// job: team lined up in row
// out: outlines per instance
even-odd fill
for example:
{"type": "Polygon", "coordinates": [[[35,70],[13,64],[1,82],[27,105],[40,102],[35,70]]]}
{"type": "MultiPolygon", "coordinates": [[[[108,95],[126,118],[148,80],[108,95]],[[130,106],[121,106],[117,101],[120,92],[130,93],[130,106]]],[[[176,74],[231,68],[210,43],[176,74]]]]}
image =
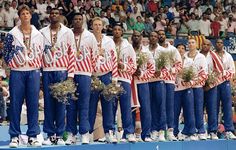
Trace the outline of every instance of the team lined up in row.
{"type": "MultiPolygon", "coordinates": [[[[13,28],[8,34],[5,40],[4,47],[4,59],[11,69],[10,76],[10,122],[9,133],[11,137],[10,147],[18,147],[19,143],[18,137],[21,133],[20,126],[20,120],[21,106],[26,99],[28,127],[27,134],[29,138],[28,143],[31,146],[42,146],[36,137],[40,132],[38,121],[38,104],[40,84],[40,68],[42,67],[42,72],[44,99],[44,110],[45,118],[43,126],[43,131],[49,136],[42,144],[49,145],[56,144],[61,145],[65,144],[62,138],[64,130],[71,133],[66,143],[69,144],[76,142],[75,136],[78,132],[77,127],[77,114],[79,118],[79,132],[81,135],[81,140],[83,144],[89,143],[89,136],[93,133],[93,129],[96,117],[98,100],[101,99],[102,112],[103,118],[103,126],[107,143],[108,142],[114,143],[118,142],[114,134],[115,127],[114,122],[116,109],[114,108],[113,101],[106,101],[99,91],[91,92],[91,75],[95,75],[106,85],[112,82],[120,82],[126,92],[119,97],[122,117],[122,121],[124,132],[123,137],[130,142],[135,142],[134,129],[131,107],[140,107],[141,122],[142,130],[141,137],[143,141],[150,141],[154,140],[165,141],[164,131],[167,130],[167,140],[177,140],[178,130],[178,117],[182,106],[183,108],[185,123],[182,133],[185,137],[194,140],[196,136],[192,136],[197,133],[200,139],[204,139],[203,108],[203,89],[209,70],[216,71],[219,75],[216,82],[208,87],[205,96],[208,96],[208,116],[209,132],[214,138],[217,127],[217,120],[219,101],[216,99],[222,100],[225,126],[228,138],[236,139],[232,132],[233,128],[229,79],[233,76],[235,70],[232,57],[227,52],[223,50],[222,40],[218,40],[217,48],[215,53],[211,51],[207,52],[203,51],[205,56],[196,50],[196,41],[192,39],[189,40],[189,51],[181,56],[177,49],[165,41],[165,32],[161,30],[157,32],[151,32],[149,40],[149,46],[145,46],[141,45],[142,38],[141,33],[134,31],[132,37],[132,45],[126,40],[122,38],[122,24],[117,24],[113,30],[113,40],[102,34],[103,23],[101,18],[94,18],[92,23],[93,29],[93,34],[82,28],[83,18],[82,14],[76,14],[73,20],[73,31],[59,23],[59,10],[56,8],[52,9],[50,16],[51,24],[38,32],[34,26],[30,25],[31,14],[29,8],[24,5],[19,8],[19,13],[21,25],[13,28]],[[71,100],[65,115],[65,105],[55,100],[52,96],[49,89],[49,85],[68,79],[72,77],[77,85],[78,101],[71,100]],[[196,75],[193,80],[183,81],[179,75],[183,69],[194,65],[196,75]],[[162,52],[170,52],[171,62],[157,69],[155,61],[157,61],[162,52]],[[136,59],[140,60],[141,56],[146,58],[141,61],[136,62],[136,59]]],[[[185,48],[184,44],[177,46],[181,53],[185,48]]],[[[210,41],[205,41],[203,48],[208,46],[210,41]]],[[[209,47],[204,49],[209,51],[209,47]]]]}

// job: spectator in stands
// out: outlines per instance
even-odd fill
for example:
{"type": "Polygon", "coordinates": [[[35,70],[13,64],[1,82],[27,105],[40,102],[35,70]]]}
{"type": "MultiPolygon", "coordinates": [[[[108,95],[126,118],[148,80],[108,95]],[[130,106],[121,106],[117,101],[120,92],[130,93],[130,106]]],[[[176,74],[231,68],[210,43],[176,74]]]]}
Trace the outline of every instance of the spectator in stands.
{"type": "Polygon", "coordinates": [[[225,37],[226,36],[226,32],[228,25],[228,19],[229,18],[223,17],[227,15],[226,12],[223,12],[223,14],[220,14],[219,17],[219,23],[221,24],[220,33],[220,37],[225,37]]]}
{"type": "Polygon", "coordinates": [[[167,19],[171,20],[170,21],[174,20],[174,13],[173,12],[169,12],[169,7],[167,6],[165,6],[164,11],[167,17],[167,19]]]}
{"type": "Polygon", "coordinates": [[[221,82],[217,87],[217,115],[219,115],[220,100],[223,108],[222,110],[224,115],[223,114],[224,125],[226,133],[226,139],[236,139],[236,137],[233,132],[234,132],[234,128],[232,118],[232,106],[231,87],[230,80],[232,79],[234,74],[235,74],[235,67],[234,62],[232,57],[229,53],[224,50],[224,46],[223,41],[224,40],[218,39],[216,41],[215,51],[216,53],[220,58],[223,63],[224,68],[223,69],[223,74],[220,76],[219,77],[221,82]]]}
{"type": "Polygon", "coordinates": [[[166,20],[167,16],[165,12],[164,7],[160,7],[159,10],[158,15],[159,13],[164,20],[165,18],[166,20]]]}
{"type": "Polygon", "coordinates": [[[209,18],[208,20],[208,15],[205,13],[204,12],[202,18],[199,22],[199,26],[200,34],[205,36],[209,36],[211,33],[211,26],[210,28],[211,24],[209,18]]]}
{"type": "Polygon", "coordinates": [[[127,17],[126,22],[127,26],[127,30],[130,31],[132,31],[134,28],[135,23],[135,19],[132,17],[131,16],[131,12],[128,12],[126,13],[127,17]]]}
{"type": "Polygon", "coordinates": [[[68,26],[68,21],[64,15],[63,14],[63,8],[61,7],[57,8],[59,9],[60,16],[59,17],[60,21],[63,25],[68,26]]]}
{"type": "Polygon", "coordinates": [[[123,5],[123,9],[124,13],[131,12],[132,12],[132,9],[128,1],[124,1],[123,5]]]}
{"type": "Polygon", "coordinates": [[[158,12],[158,3],[156,1],[152,0],[148,0],[147,5],[147,10],[151,15],[152,13],[153,12],[158,12]]]}
{"type": "Polygon", "coordinates": [[[22,105],[26,100],[27,112],[28,129],[26,133],[29,138],[28,141],[28,145],[35,147],[40,147],[41,143],[36,138],[39,133],[40,135],[40,129],[38,123],[38,107],[40,84],[40,70],[42,57],[43,47],[44,47],[43,42],[44,38],[41,34],[34,26],[30,25],[31,15],[31,11],[29,7],[25,5],[19,7],[18,13],[21,21],[21,26],[15,26],[7,35],[4,45],[4,59],[7,64],[11,69],[10,74],[11,74],[9,83],[10,89],[10,121],[9,132],[11,139],[9,147],[13,148],[17,148],[19,145],[19,135],[21,134],[20,125],[20,117],[22,105]]]}
{"type": "Polygon", "coordinates": [[[220,31],[221,25],[219,22],[219,18],[216,16],[213,22],[211,22],[211,32],[212,30],[211,36],[215,37],[215,38],[219,37],[220,33],[219,35],[220,31]]]}
{"type": "Polygon", "coordinates": [[[41,26],[38,13],[36,12],[35,11],[35,6],[32,6],[31,9],[32,12],[30,13],[32,13],[31,24],[35,26],[38,30],[42,27],[41,26]]]}
{"type": "Polygon", "coordinates": [[[72,21],[75,13],[76,12],[74,8],[74,4],[71,2],[70,2],[68,7],[68,11],[66,15],[65,16],[68,22],[68,26],[71,26],[72,25],[72,21]]]}
{"type": "Polygon", "coordinates": [[[93,9],[94,9],[95,15],[96,13],[98,17],[99,16],[101,15],[101,12],[102,10],[100,5],[100,1],[96,0],[95,3],[95,5],[93,9]]]}
{"type": "Polygon", "coordinates": [[[115,2],[116,3],[112,4],[111,8],[112,12],[123,11],[123,7],[120,3],[120,0],[115,0],[115,2]]]}
{"type": "MultiPolygon", "coordinates": [[[[132,0],[131,5],[131,7],[134,13],[135,9],[137,9],[136,11],[139,16],[143,10],[142,7],[142,5],[137,1],[139,0],[132,0]],[[137,8],[135,8],[135,7],[136,7],[137,8]]],[[[135,18],[136,18],[136,17],[135,16],[135,18]]]]}
{"type": "Polygon", "coordinates": [[[180,6],[178,5],[176,5],[176,10],[172,13],[174,13],[174,23],[179,23],[180,17],[180,6]]]}
{"type": "Polygon", "coordinates": [[[90,10],[93,6],[93,1],[91,0],[85,0],[85,4],[83,5],[85,5],[85,9],[86,11],[90,10]]]}
{"type": "Polygon", "coordinates": [[[230,15],[229,18],[228,22],[227,35],[228,37],[232,37],[236,35],[236,19],[232,17],[234,16],[232,15],[230,15]]]}
{"type": "Polygon", "coordinates": [[[12,9],[13,12],[17,13],[18,12],[17,7],[17,1],[16,0],[12,0],[11,6],[10,9],[12,9]]]}
{"type": "Polygon", "coordinates": [[[213,7],[210,3],[210,0],[208,0],[204,3],[201,4],[204,4],[200,6],[202,12],[206,12],[207,9],[211,9],[209,10],[213,11],[213,7]]]}
{"type": "Polygon", "coordinates": [[[138,12],[138,7],[134,6],[136,7],[133,7],[133,12],[131,12],[131,17],[135,19],[135,21],[137,21],[136,18],[139,16],[141,16],[141,14],[142,13],[138,12]]]}
{"type": "Polygon", "coordinates": [[[44,19],[47,7],[47,6],[44,2],[43,0],[38,0],[36,6],[36,7],[39,12],[40,17],[40,21],[43,21],[44,19]]]}
{"type": "Polygon", "coordinates": [[[213,11],[210,15],[210,20],[213,21],[214,21],[214,19],[217,15],[219,17],[218,9],[215,7],[214,6],[213,11]]]}
{"type": "Polygon", "coordinates": [[[233,15],[233,18],[236,18],[236,6],[232,5],[234,6],[231,6],[231,11],[230,15],[233,15]]]}
{"type": "Polygon", "coordinates": [[[107,33],[111,35],[112,33],[113,27],[116,23],[115,19],[112,17],[112,13],[110,7],[108,10],[107,8],[106,16],[107,14],[106,18],[107,17],[109,21],[109,26],[107,30],[107,33]]]}
{"type": "Polygon", "coordinates": [[[7,3],[5,3],[5,11],[4,11],[6,18],[5,17],[6,21],[5,19],[6,23],[6,26],[5,27],[9,29],[13,28],[14,26],[14,21],[16,17],[15,11],[11,9],[10,10],[10,5],[7,1],[7,3]]]}
{"type": "Polygon", "coordinates": [[[42,26],[43,27],[44,27],[50,24],[50,17],[49,19],[50,12],[52,8],[51,6],[47,6],[45,16],[41,17],[44,19],[40,21],[42,26]]]}
{"type": "Polygon", "coordinates": [[[144,26],[145,27],[144,31],[143,35],[144,33],[144,36],[149,36],[150,33],[154,31],[153,24],[151,22],[150,18],[146,17],[145,19],[144,26]]]}
{"type": "Polygon", "coordinates": [[[202,11],[200,7],[200,1],[196,2],[195,4],[189,11],[190,14],[194,13],[196,16],[196,18],[200,18],[202,15],[202,11]]]}
{"type": "Polygon", "coordinates": [[[0,5],[0,28],[3,29],[6,25],[6,13],[5,15],[3,7],[4,6],[0,5]]]}
{"type": "MultiPolygon", "coordinates": [[[[67,2],[63,0],[59,0],[55,7],[58,8],[62,7],[63,12],[62,13],[64,16],[68,11],[68,7],[65,2],[67,2]]],[[[69,0],[68,2],[70,2],[69,0]]]]}
{"type": "Polygon", "coordinates": [[[154,26],[153,24],[155,31],[161,30],[165,30],[166,25],[166,21],[165,18],[163,18],[161,14],[158,14],[154,19],[154,26]]]}
{"type": "Polygon", "coordinates": [[[127,30],[126,17],[126,15],[121,15],[119,20],[120,24],[121,22],[123,27],[123,32],[126,32],[127,30]]]}
{"type": "Polygon", "coordinates": [[[137,19],[137,21],[134,26],[134,30],[139,31],[140,33],[144,33],[143,32],[145,28],[143,21],[141,17],[142,16],[137,16],[136,21],[137,19]]]}
{"type": "Polygon", "coordinates": [[[188,27],[189,25],[189,30],[191,35],[199,35],[199,31],[200,25],[199,24],[199,20],[196,19],[196,15],[193,13],[191,13],[191,18],[187,23],[188,27]]]}
{"type": "Polygon", "coordinates": [[[51,6],[53,9],[55,6],[55,0],[54,3],[50,0],[46,0],[46,2],[47,6],[51,6]]]}
{"type": "Polygon", "coordinates": [[[174,20],[170,21],[167,19],[166,18],[167,25],[166,30],[166,34],[167,38],[174,38],[172,37],[176,36],[176,30],[177,32],[176,27],[174,24],[174,20]]]}
{"type": "Polygon", "coordinates": [[[187,23],[187,20],[185,16],[182,16],[179,22],[179,24],[177,24],[177,36],[180,37],[184,36],[184,37],[188,36],[189,31],[189,27],[187,23]]]}

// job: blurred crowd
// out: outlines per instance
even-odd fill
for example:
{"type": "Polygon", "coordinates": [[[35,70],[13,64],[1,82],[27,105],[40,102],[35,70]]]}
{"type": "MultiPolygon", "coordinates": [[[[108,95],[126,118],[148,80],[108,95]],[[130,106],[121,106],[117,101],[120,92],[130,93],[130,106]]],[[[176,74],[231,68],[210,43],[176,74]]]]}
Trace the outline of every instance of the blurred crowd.
{"type": "Polygon", "coordinates": [[[177,0],[120,0],[58,0],[0,0],[0,29],[10,29],[15,25],[20,23],[16,12],[19,5],[24,4],[28,5],[32,11],[32,19],[31,23],[37,28],[39,29],[46,26],[50,23],[49,18],[50,10],[55,7],[60,8],[61,18],[61,22],[70,28],[73,15],[77,12],[83,13],[85,19],[84,22],[84,28],[91,29],[91,19],[97,16],[101,17],[104,22],[104,28],[103,33],[112,34],[112,27],[118,22],[124,23],[123,24],[125,32],[131,33],[134,29],[142,32],[144,36],[146,36],[153,31],[161,29],[165,30],[168,38],[181,37],[189,35],[202,35],[213,38],[235,36],[236,32],[236,0],[230,0],[184,0],[183,1],[177,0]]]}

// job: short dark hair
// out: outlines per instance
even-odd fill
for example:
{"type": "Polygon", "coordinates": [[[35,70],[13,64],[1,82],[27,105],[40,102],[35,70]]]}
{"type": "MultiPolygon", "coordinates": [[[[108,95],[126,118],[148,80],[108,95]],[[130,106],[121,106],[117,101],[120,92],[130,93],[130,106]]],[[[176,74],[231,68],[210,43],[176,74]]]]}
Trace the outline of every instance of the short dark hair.
{"type": "Polygon", "coordinates": [[[176,45],[176,48],[180,47],[178,46],[183,46],[186,51],[186,45],[182,43],[180,43],[176,45]]]}
{"type": "Polygon", "coordinates": [[[75,13],[73,16],[73,20],[75,16],[82,16],[83,19],[83,14],[81,13],[77,13],[79,12],[75,13]]]}
{"type": "Polygon", "coordinates": [[[24,10],[26,10],[30,12],[31,15],[31,9],[29,8],[30,7],[24,4],[23,4],[19,6],[18,11],[18,16],[20,16],[21,12],[24,10]]]}

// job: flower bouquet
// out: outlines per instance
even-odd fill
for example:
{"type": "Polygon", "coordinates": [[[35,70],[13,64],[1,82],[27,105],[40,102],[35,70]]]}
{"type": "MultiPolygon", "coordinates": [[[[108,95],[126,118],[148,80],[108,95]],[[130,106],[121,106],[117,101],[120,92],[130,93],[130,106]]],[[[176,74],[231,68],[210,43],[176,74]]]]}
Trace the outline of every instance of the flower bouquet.
{"type": "Polygon", "coordinates": [[[207,79],[205,84],[206,86],[210,86],[215,84],[219,75],[219,73],[214,71],[212,71],[212,72],[208,74],[208,79],[207,79]]]}
{"type": "Polygon", "coordinates": [[[92,76],[91,86],[91,90],[94,91],[102,91],[104,89],[105,85],[97,76],[92,76]]]}
{"type": "Polygon", "coordinates": [[[57,83],[50,85],[51,93],[53,97],[57,100],[59,101],[57,102],[62,102],[62,103],[67,105],[69,104],[68,99],[78,100],[77,99],[75,95],[76,90],[76,86],[73,81],[74,80],[69,79],[58,83],[57,83]]]}
{"type": "Polygon", "coordinates": [[[144,52],[141,52],[137,54],[137,66],[139,67],[146,63],[147,63],[148,59],[148,54],[144,52]]]}
{"type": "Polygon", "coordinates": [[[190,82],[192,79],[193,81],[196,76],[195,70],[193,66],[189,66],[191,67],[187,67],[183,68],[182,73],[182,78],[184,82],[190,82]]]}
{"type": "Polygon", "coordinates": [[[158,71],[159,71],[163,68],[169,65],[172,65],[174,61],[173,59],[174,57],[173,55],[175,54],[172,52],[162,52],[160,53],[158,58],[156,58],[155,63],[157,72],[158,71]]]}
{"type": "Polygon", "coordinates": [[[102,92],[103,97],[104,95],[105,100],[109,101],[113,99],[113,98],[117,98],[118,96],[119,95],[125,93],[125,92],[124,88],[119,84],[121,83],[113,82],[111,83],[106,86],[105,87],[103,91],[102,92]]]}

